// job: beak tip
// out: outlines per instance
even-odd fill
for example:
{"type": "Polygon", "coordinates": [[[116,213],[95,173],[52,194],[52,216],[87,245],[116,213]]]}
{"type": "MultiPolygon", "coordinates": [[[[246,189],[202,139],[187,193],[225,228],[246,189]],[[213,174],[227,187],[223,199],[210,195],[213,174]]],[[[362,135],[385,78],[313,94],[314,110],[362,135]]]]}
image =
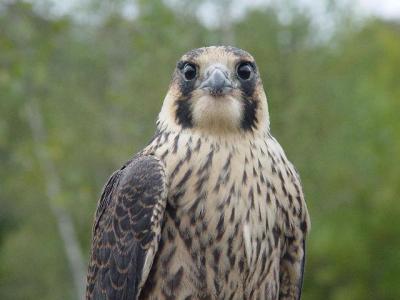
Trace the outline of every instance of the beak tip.
{"type": "Polygon", "coordinates": [[[200,86],[201,89],[204,89],[209,91],[211,95],[215,96],[219,96],[224,94],[233,89],[232,84],[227,75],[221,70],[217,68],[216,68],[210,72],[208,77],[200,86]]]}

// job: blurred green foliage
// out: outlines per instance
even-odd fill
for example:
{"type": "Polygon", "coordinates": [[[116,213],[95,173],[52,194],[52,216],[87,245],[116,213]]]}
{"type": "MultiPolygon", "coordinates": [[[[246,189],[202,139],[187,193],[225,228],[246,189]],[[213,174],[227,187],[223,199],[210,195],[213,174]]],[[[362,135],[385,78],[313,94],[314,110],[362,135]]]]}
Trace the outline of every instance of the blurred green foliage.
{"type": "MultiPolygon", "coordinates": [[[[138,15],[134,19],[124,18],[116,7],[124,5],[124,1],[115,2],[112,10],[101,5],[90,6],[87,13],[102,17],[92,22],[82,22],[70,16],[58,17],[44,13],[29,3],[14,1],[0,6],[0,299],[74,299],[73,285],[67,259],[45,191],[46,179],[34,151],[35,143],[27,118],[27,108],[32,101],[38,102],[46,131],[45,147],[58,172],[61,192],[56,202],[71,214],[85,259],[88,255],[92,217],[101,188],[110,173],[146,144],[154,132],[156,118],[166,92],[176,59],[189,49],[224,41],[225,30],[207,28],[195,17],[199,2],[175,1],[169,6],[160,1],[137,1],[138,15]]],[[[291,20],[282,22],[277,9],[268,8],[249,11],[242,19],[233,19],[229,29],[235,45],[252,53],[255,57],[262,75],[269,101],[272,131],[300,171],[312,220],[312,230],[309,237],[304,294],[304,299],[400,299],[400,170],[399,166],[400,142],[400,23],[369,18],[361,21],[342,10],[334,10],[335,30],[327,37],[318,39],[310,17],[298,10],[290,10],[291,20]]]]}

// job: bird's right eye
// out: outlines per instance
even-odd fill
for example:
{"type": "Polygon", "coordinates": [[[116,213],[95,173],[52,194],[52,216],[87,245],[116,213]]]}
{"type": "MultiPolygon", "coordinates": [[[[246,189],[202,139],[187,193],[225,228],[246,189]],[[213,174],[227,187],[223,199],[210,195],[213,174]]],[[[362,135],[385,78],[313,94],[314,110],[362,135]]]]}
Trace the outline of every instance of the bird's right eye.
{"type": "Polygon", "coordinates": [[[192,80],[196,77],[197,72],[196,70],[196,66],[190,63],[186,63],[184,66],[182,71],[184,76],[185,80],[191,81],[192,80]]]}

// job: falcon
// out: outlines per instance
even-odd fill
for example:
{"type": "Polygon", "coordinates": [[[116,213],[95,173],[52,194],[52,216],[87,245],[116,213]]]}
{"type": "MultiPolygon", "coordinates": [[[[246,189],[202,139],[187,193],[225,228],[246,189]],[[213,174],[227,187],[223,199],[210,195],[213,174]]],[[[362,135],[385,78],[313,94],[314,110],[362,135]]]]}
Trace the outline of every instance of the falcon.
{"type": "Polygon", "coordinates": [[[188,51],[178,62],[158,119],[156,133],[150,143],[110,177],[103,190],[95,215],[90,259],[87,278],[86,299],[300,299],[304,271],[306,234],[311,226],[299,176],[270,131],[267,101],[256,63],[250,54],[240,49],[226,46],[211,46],[188,51]]]}

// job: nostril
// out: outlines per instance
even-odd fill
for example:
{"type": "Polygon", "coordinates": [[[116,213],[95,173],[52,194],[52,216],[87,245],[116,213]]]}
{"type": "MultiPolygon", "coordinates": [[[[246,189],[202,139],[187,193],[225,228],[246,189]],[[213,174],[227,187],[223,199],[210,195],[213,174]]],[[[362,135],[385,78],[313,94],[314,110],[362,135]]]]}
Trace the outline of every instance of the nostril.
{"type": "Polygon", "coordinates": [[[213,74],[212,74],[215,85],[218,86],[218,87],[223,85],[225,81],[225,79],[226,79],[224,75],[221,71],[217,70],[215,70],[213,74]]]}
{"type": "Polygon", "coordinates": [[[205,76],[204,81],[200,85],[200,89],[207,90],[210,94],[214,96],[218,96],[229,92],[233,87],[228,75],[229,73],[225,67],[217,66],[212,66],[207,70],[205,72],[205,76]]]}

